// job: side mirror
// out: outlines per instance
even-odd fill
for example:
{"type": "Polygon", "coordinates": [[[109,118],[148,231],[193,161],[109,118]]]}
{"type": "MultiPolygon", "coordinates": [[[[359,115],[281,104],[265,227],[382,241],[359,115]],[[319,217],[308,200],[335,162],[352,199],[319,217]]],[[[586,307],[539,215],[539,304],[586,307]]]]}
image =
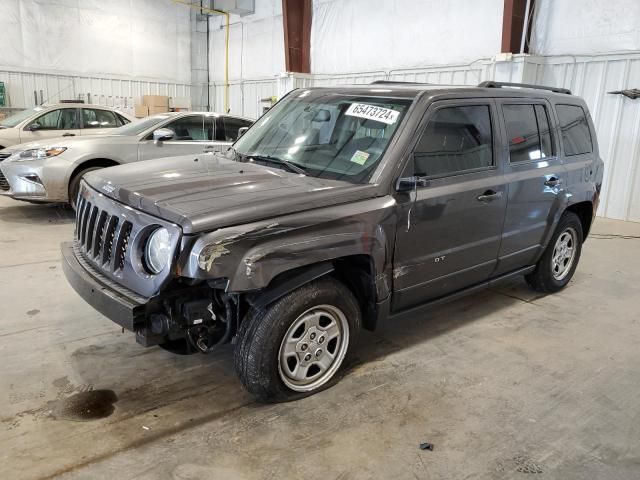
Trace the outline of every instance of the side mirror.
{"type": "Polygon", "coordinates": [[[240,127],[238,131],[238,134],[237,139],[238,139],[242,136],[248,131],[249,127],[240,127]]]}
{"type": "Polygon", "coordinates": [[[166,128],[159,128],[153,132],[153,136],[154,144],[158,145],[160,142],[174,138],[175,134],[173,130],[166,128]]]}
{"type": "Polygon", "coordinates": [[[429,181],[425,178],[426,176],[426,172],[422,172],[416,173],[418,169],[418,165],[416,164],[415,157],[412,155],[409,166],[413,165],[409,172],[405,168],[405,173],[414,172],[412,176],[402,177],[398,179],[396,186],[396,191],[400,192],[404,192],[413,190],[418,187],[423,187],[428,186],[429,181]]]}
{"type": "Polygon", "coordinates": [[[401,192],[411,191],[418,187],[423,187],[428,186],[428,181],[424,178],[420,176],[412,176],[410,177],[402,177],[398,179],[396,187],[396,191],[401,192]]]}
{"type": "Polygon", "coordinates": [[[34,122],[28,126],[28,130],[31,131],[35,131],[40,129],[41,127],[41,126],[38,122],[34,122]]]}

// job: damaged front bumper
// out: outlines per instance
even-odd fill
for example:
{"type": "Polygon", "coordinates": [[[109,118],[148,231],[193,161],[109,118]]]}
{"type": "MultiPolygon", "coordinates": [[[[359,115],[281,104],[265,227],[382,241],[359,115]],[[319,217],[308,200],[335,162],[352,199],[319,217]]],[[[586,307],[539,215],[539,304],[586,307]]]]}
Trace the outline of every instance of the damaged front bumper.
{"type": "Polygon", "coordinates": [[[61,245],[63,271],[68,281],[77,293],[96,310],[120,326],[132,332],[137,332],[145,328],[147,313],[151,300],[140,296],[125,289],[98,272],[80,256],[75,254],[73,242],[66,242],[61,245]]]}
{"type": "Polygon", "coordinates": [[[187,338],[190,332],[197,349],[206,353],[210,349],[207,341],[215,329],[217,336],[215,340],[227,343],[235,332],[236,318],[230,321],[233,313],[228,302],[213,308],[212,291],[206,284],[179,289],[168,295],[158,294],[148,299],[130,290],[100,273],[87,261],[73,242],[66,242],[61,245],[63,271],[68,281],[77,293],[97,311],[125,329],[135,333],[137,344],[148,347],[175,340],[187,338]],[[215,323],[216,319],[225,321],[215,323]]]}

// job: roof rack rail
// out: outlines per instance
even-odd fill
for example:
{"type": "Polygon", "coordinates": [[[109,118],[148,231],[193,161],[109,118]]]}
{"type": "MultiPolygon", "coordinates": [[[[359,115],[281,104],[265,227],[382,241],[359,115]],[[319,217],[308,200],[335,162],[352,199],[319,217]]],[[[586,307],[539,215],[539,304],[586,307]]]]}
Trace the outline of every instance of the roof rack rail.
{"type": "Polygon", "coordinates": [[[402,84],[421,85],[432,85],[432,84],[420,82],[401,81],[385,80],[376,80],[370,83],[371,84],[402,84]]]}
{"type": "Polygon", "coordinates": [[[571,91],[568,89],[557,87],[553,87],[531,84],[508,82],[485,81],[478,84],[478,87],[489,88],[514,87],[546,90],[558,93],[566,94],[571,95],[571,91]]]}

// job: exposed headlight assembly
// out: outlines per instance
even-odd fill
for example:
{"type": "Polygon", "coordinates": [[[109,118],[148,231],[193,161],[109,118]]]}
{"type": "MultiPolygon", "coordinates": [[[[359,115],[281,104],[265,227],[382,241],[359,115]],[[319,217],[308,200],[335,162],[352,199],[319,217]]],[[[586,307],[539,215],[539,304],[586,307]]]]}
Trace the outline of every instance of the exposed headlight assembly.
{"type": "Polygon", "coordinates": [[[150,273],[157,274],[161,272],[168,265],[171,254],[171,241],[169,233],[166,228],[161,227],[155,230],[148,238],[145,247],[144,263],[146,268],[150,273]]]}
{"type": "Polygon", "coordinates": [[[61,154],[68,148],[64,147],[46,147],[44,148],[30,149],[19,152],[14,153],[8,160],[15,161],[23,161],[43,159],[50,158],[61,154]]]}

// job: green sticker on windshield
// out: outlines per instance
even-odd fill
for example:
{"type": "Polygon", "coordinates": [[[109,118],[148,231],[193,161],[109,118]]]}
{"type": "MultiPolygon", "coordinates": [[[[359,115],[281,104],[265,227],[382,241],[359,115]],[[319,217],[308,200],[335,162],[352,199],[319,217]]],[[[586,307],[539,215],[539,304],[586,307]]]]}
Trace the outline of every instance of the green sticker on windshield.
{"type": "Polygon", "coordinates": [[[369,157],[369,153],[357,150],[353,155],[351,158],[351,162],[357,163],[359,165],[364,165],[366,161],[369,157]]]}

